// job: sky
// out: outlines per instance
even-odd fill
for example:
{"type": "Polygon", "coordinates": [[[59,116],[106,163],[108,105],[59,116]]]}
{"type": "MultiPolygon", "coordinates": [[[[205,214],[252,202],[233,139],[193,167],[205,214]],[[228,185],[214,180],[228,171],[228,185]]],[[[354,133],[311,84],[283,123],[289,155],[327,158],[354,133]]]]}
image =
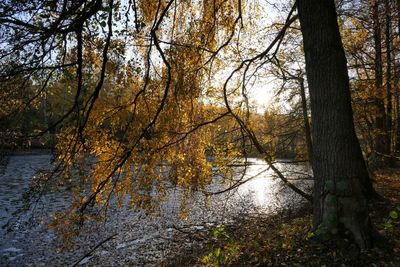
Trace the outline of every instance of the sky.
{"type": "MultiPolygon", "coordinates": [[[[277,106],[282,106],[287,107],[287,104],[278,101],[278,100],[275,96],[276,92],[276,88],[280,85],[274,78],[270,77],[266,77],[260,80],[248,91],[249,95],[250,102],[254,103],[257,107],[255,112],[262,114],[268,107],[277,106]]],[[[282,0],[271,0],[269,1],[264,1],[262,7],[260,7],[262,10],[261,16],[256,27],[262,29],[268,27],[277,21],[285,21],[288,14],[287,7],[288,1],[282,0]]],[[[275,38],[276,34],[271,34],[269,40],[265,40],[256,42],[255,45],[257,47],[267,47],[270,43],[273,38],[275,38]]]]}

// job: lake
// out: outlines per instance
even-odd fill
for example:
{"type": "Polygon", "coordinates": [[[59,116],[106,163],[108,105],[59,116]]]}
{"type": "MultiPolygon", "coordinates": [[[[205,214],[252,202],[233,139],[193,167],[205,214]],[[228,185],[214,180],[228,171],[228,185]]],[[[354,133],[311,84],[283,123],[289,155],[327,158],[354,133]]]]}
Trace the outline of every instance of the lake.
{"type": "MultiPolygon", "coordinates": [[[[189,201],[190,210],[188,219],[184,221],[180,220],[179,208],[181,192],[178,187],[169,191],[169,195],[161,207],[158,216],[148,216],[145,212],[124,208],[119,209],[111,205],[109,219],[101,226],[90,224],[86,225],[82,235],[77,240],[72,251],[61,251],[62,241],[50,230],[41,223],[53,212],[65,209],[69,206],[70,195],[66,192],[45,194],[41,201],[24,212],[18,212],[24,208],[23,194],[29,187],[30,180],[36,175],[38,169],[51,169],[51,154],[41,153],[21,153],[11,156],[7,165],[0,173],[0,246],[0,266],[51,266],[70,265],[76,262],[97,244],[111,235],[117,234],[114,238],[96,250],[93,255],[85,258],[78,264],[83,265],[91,265],[98,264],[110,266],[130,265],[139,266],[145,265],[156,266],[179,246],[191,247],[193,240],[177,241],[173,239],[181,229],[189,229],[193,231],[205,231],[220,224],[231,224],[239,216],[262,213],[268,214],[283,209],[295,209],[304,203],[303,199],[288,188],[280,181],[262,160],[253,158],[248,159],[249,164],[246,169],[244,180],[261,173],[233,190],[206,198],[203,194],[197,193],[189,201]]],[[[300,179],[312,173],[306,164],[295,164],[282,161],[274,165],[288,177],[295,178],[292,182],[305,190],[310,190],[312,181],[300,179]]],[[[221,185],[215,176],[214,183],[208,186],[208,190],[214,192],[223,190],[227,185],[221,185]]]]}

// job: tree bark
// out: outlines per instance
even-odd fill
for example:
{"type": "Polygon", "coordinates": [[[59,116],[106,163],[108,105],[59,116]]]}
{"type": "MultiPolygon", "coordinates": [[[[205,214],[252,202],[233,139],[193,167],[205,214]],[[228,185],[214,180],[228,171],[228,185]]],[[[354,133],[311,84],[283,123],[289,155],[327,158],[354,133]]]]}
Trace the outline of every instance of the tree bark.
{"type": "Polygon", "coordinates": [[[298,0],[297,4],[304,44],[307,77],[309,86],[312,116],[313,163],[314,181],[313,203],[314,207],[313,222],[314,228],[326,233],[336,234],[348,229],[353,234],[355,242],[362,248],[367,248],[371,246],[371,228],[366,195],[371,188],[366,188],[365,181],[369,181],[369,176],[355,131],[354,127],[346,59],[338,27],[336,10],[334,0],[298,0]]]}

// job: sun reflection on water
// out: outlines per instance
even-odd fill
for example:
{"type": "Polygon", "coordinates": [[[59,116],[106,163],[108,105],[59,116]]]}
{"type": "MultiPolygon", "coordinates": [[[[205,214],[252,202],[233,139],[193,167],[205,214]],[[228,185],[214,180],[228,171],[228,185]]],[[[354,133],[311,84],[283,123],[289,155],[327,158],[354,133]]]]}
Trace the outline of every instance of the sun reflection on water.
{"type": "MultiPolygon", "coordinates": [[[[251,178],[250,180],[240,186],[237,191],[238,196],[252,202],[259,208],[268,209],[281,205],[280,194],[283,187],[280,179],[275,177],[274,172],[270,170],[265,162],[259,159],[251,159],[251,165],[247,167],[247,169],[244,180],[251,178]],[[257,176],[260,172],[261,174],[257,176]]],[[[282,163],[277,163],[275,166],[282,171],[293,170],[300,170],[306,173],[309,172],[307,166],[282,163]]]]}

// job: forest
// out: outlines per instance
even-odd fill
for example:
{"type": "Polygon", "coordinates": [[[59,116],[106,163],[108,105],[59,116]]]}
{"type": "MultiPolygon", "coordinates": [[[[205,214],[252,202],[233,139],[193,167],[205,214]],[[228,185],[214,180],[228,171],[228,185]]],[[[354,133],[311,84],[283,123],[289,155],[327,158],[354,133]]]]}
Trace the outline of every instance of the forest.
{"type": "Polygon", "coordinates": [[[366,266],[400,266],[400,0],[31,0],[2,0],[0,6],[0,266],[366,266]]]}

